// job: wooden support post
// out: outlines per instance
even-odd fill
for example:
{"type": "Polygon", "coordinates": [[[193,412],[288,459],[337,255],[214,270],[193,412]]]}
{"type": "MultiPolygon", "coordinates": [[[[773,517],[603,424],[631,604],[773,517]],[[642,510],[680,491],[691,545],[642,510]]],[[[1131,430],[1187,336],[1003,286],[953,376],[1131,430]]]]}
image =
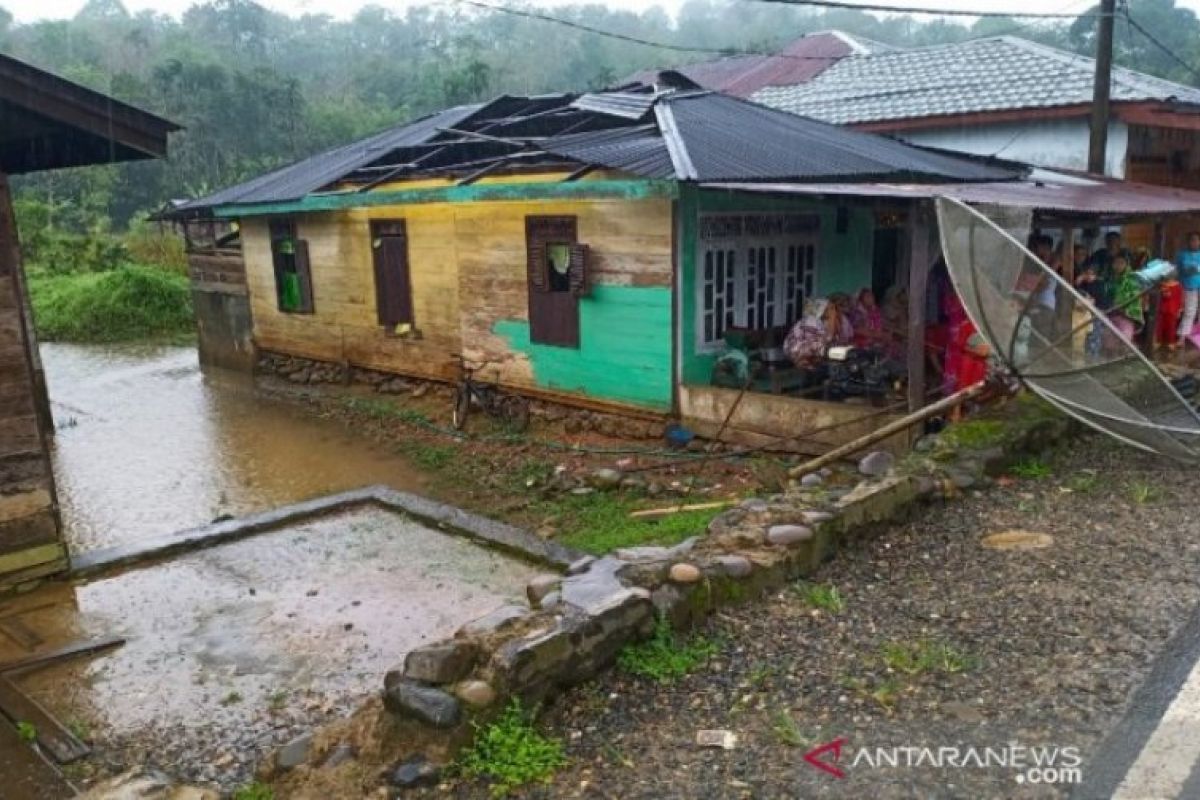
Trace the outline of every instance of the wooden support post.
{"type": "Polygon", "coordinates": [[[907,359],[908,384],[907,389],[908,409],[915,412],[924,405],[926,394],[925,311],[930,259],[929,246],[930,242],[929,209],[925,202],[917,201],[912,204],[907,227],[909,249],[907,359]]]}
{"type": "MultiPolygon", "coordinates": [[[[1075,246],[1075,230],[1073,226],[1067,225],[1062,228],[1061,237],[1061,277],[1070,285],[1074,286],[1075,274],[1074,254],[1075,246]]],[[[1072,325],[1074,306],[1074,297],[1068,292],[1060,291],[1057,298],[1056,311],[1056,330],[1059,335],[1071,329],[1072,325]]]]}

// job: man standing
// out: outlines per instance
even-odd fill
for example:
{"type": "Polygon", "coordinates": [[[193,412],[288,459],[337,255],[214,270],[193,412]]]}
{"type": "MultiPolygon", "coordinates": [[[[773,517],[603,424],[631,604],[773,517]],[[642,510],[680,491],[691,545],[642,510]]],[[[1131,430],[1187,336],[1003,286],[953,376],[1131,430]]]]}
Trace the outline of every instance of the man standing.
{"type": "Polygon", "coordinates": [[[1200,297],[1200,232],[1193,232],[1188,235],[1186,248],[1178,254],[1176,262],[1184,292],[1184,306],[1178,329],[1178,338],[1183,339],[1190,334],[1195,323],[1200,297]]]}

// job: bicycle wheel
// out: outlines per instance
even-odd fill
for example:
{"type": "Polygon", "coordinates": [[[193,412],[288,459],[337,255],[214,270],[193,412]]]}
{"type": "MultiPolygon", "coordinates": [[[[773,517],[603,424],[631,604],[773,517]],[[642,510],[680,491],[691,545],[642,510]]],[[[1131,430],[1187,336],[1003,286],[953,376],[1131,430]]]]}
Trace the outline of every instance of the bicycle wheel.
{"type": "Polygon", "coordinates": [[[452,412],[452,424],[455,429],[461,431],[465,426],[466,420],[469,412],[471,400],[471,394],[469,389],[465,386],[460,386],[455,390],[454,402],[452,412]]]}
{"type": "Polygon", "coordinates": [[[502,417],[512,430],[523,433],[528,428],[530,419],[530,411],[528,401],[521,397],[509,395],[503,398],[500,403],[500,410],[502,417]]]}

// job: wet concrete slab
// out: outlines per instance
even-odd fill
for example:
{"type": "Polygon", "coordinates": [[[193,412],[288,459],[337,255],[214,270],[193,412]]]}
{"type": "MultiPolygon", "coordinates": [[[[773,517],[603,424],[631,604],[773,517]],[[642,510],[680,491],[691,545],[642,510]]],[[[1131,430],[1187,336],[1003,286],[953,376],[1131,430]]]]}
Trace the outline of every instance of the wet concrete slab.
{"type": "Polygon", "coordinates": [[[145,345],[79,345],[50,343],[41,345],[56,426],[52,454],[66,536],[73,554],[203,525],[223,515],[239,516],[322,495],[377,483],[421,493],[427,479],[405,459],[346,431],[338,422],[320,419],[303,408],[261,396],[247,376],[200,369],[195,348],[145,345]]]}
{"type": "MultiPolygon", "coordinates": [[[[364,507],[177,557],[164,562],[75,585],[51,585],[5,603],[5,613],[41,635],[46,649],[80,638],[120,634],[129,642],[103,655],[47,666],[17,677],[17,684],[67,724],[93,741],[97,754],[86,768],[111,773],[125,766],[148,764],[180,778],[232,787],[249,779],[254,762],[272,748],[351,708],[382,686],[382,675],[415,646],[449,635],[463,623],[521,598],[527,580],[544,569],[384,509],[364,507]]],[[[0,663],[25,655],[30,648],[0,634],[0,663]]]]}

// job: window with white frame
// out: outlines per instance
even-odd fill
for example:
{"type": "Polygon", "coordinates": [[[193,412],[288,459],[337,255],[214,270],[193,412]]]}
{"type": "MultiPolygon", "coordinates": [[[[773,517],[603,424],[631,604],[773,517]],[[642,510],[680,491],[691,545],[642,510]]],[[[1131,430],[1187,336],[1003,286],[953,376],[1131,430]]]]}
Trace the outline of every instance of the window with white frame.
{"type": "Polygon", "coordinates": [[[713,214],[700,217],[698,301],[698,345],[702,350],[718,346],[728,328],[761,329],[793,324],[800,316],[804,302],[816,289],[816,257],[819,217],[807,214],[713,214]]]}

